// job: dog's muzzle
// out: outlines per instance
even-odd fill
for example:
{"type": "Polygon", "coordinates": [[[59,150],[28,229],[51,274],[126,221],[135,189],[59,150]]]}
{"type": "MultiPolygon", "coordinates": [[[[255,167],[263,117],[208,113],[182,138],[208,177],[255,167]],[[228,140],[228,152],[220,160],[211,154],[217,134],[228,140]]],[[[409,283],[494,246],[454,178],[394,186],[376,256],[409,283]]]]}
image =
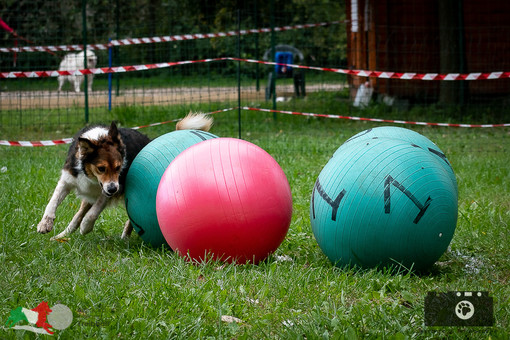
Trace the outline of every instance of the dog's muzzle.
{"type": "Polygon", "coordinates": [[[104,186],[103,187],[103,191],[105,194],[105,195],[110,197],[114,195],[118,192],[119,188],[118,184],[114,183],[108,183],[104,186]]]}

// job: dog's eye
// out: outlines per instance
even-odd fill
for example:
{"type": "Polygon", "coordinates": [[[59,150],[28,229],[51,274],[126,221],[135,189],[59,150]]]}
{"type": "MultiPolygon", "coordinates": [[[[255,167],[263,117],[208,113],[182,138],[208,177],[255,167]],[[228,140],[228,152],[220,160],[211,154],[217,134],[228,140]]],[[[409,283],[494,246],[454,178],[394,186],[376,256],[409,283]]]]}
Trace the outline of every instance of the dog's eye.
{"type": "Polygon", "coordinates": [[[106,169],[104,166],[100,166],[98,167],[97,168],[98,172],[100,173],[104,173],[106,169]]]}
{"type": "Polygon", "coordinates": [[[121,166],[117,166],[115,169],[117,173],[118,172],[121,170],[121,166]]]}

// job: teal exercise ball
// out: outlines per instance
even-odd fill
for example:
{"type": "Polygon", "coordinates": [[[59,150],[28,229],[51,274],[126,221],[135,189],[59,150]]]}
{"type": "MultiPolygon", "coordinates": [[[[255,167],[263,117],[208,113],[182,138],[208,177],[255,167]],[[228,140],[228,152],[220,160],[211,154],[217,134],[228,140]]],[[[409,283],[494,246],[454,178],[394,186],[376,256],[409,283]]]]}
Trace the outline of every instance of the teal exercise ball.
{"type": "Polygon", "coordinates": [[[144,241],[154,247],[159,247],[167,243],[160,229],[157,218],[156,209],[156,196],[158,187],[163,174],[171,162],[183,151],[189,147],[203,141],[218,137],[210,133],[198,130],[177,130],[161,136],[153,140],[141,150],[132,163],[126,177],[125,192],[125,204],[128,216],[134,229],[142,239],[144,241]]]}
{"type": "Polygon", "coordinates": [[[454,185],[446,168],[441,164],[442,160],[427,150],[402,139],[381,137],[374,139],[354,139],[341,146],[320,173],[313,189],[310,205],[310,215],[313,234],[324,254],[337,266],[355,266],[366,268],[395,266],[418,270],[425,270],[438,260],[447,248],[453,236],[456,227],[458,207],[456,182],[454,185]]]}
{"type": "Polygon", "coordinates": [[[456,178],[451,164],[442,150],[433,142],[422,134],[406,128],[391,126],[383,126],[381,127],[377,127],[365,130],[355,135],[347,140],[335,153],[333,157],[342,149],[349,146],[350,142],[357,141],[381,138],[387,138],[396,139],[408,142],[415,147],[428,151],[433,156],[440,160],[440,164],[444,167],[453,183],[453,184],[456,189],[456,195],[458,195],[456,178]]]}

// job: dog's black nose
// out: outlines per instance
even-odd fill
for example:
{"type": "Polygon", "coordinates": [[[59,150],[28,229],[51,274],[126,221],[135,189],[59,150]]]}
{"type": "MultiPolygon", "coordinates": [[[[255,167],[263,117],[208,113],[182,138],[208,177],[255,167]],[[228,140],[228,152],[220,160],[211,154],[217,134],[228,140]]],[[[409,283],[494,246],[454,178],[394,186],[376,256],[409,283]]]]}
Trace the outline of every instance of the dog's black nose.
{"type": "Polygon", "coordinates": [[[109,183],[106,187],[106,188],[105,192],[110,196],[115,194],[118,190],[118,186],[114,183],[109,183]]]}

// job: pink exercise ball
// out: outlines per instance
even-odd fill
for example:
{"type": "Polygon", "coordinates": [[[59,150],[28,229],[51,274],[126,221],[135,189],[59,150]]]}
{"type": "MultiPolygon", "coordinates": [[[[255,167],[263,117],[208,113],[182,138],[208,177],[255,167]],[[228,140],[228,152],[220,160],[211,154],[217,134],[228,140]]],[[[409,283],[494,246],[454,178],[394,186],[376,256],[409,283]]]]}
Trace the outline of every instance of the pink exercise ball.
{"type": "Polygon", "coordinates": [[[167,243],[180,255],[192,261],[200,262],[210,259],[240,264],[257,263],[266,258],[278,248],[286,235],[290,224],[292,212],[292,198],[289,184],[283,171],[279,165],[266,151],[255,145],[246,141],[230,138],[218,138],[205,141],[189,148],[176,157],[163,174],[157,191],[156,208],[159,225],[167,243]]]}

